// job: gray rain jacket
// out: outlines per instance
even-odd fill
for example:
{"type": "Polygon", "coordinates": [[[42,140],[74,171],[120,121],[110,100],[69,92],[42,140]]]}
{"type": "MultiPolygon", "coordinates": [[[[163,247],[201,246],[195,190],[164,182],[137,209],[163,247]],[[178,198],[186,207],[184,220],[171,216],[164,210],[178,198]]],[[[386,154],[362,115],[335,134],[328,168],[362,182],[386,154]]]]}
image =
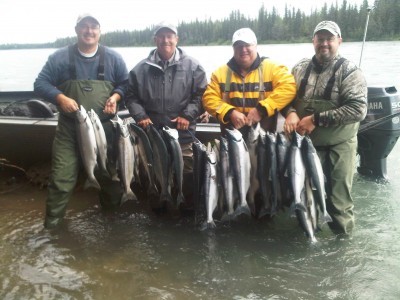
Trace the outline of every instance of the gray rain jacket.
{"type": "MultiPolygon", "coordinates": [[[[189,56],[181,49],[177,47],[177,52],[174,59],[165,70],[156,63],[155,56],[156,49],[152,50],[147,58],[139,62],[129,73],[129,85],[125,102],[130,113],[137,123],[138,122],[149,117],[158,129],[164,126],[176,128],[176,124],[170,121],[179,116],[184,118],[190,121],[189,129],[194,135],[195,131],[196,118],[203,112],[201,100],[207,85],[207,77],[204,69],[197,60],[189,56]]],[[[189,132],[179,130],[179,141],[182,143],[188,143],[192,141],[192,137],[189,132]]]]}

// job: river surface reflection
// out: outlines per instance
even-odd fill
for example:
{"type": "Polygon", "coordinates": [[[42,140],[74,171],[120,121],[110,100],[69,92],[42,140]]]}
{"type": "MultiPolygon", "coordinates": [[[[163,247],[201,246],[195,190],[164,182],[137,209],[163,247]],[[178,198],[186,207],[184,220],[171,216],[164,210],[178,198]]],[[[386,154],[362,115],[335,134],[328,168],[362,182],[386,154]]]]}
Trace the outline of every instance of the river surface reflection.
{"type": "MultiPolygon", "coordinates": [[[[276,299],[400,299],[400,203],[398,197],[400,193],[400,145],[397,144],[388,158],[388,183],[369,180],[357,174],[353,189],[356,219],[356,229],[350,238],[337,237],[331,233],[327,226],[317,235],[318,243],[311,246],[294,218],[282,211],[273,221],[244,219],[228,224],[219,224],[214,232],[201,232],[195,229],[192,216],[177,218],[168,215],[158,216],[148,210],[144,199],[139,203],[131,202],[116,213],[105,213],[100,210],[95,191],[78,188],[70,202],[66,218],[60,229],[52,233],[42,229],[46,192],[5,169],[0,170],[0,299],[276,299]]],[[[400,42],[367,43],[363,63],[369,84],[394,85],[399,82],[399,58],[397,52],[400,42]]],[[[309,56],[312,50],[311,44],[294,45],[271,45],[259,46],[265,51],[264,55],[278,58],[290,66],[303,57],[309,56]]],[[[231,47],[188,47],[188,51],[204,63],[208,73],[231,56],[231,47]],[[217,60],[209,61],[214,53],[217,60]]],[[[26,51],[24,56],[31,55],[41,61],[33,61],[30,79],[15,79],[24,90],[31,84],[51,50],[26,51]]],[[[120,48],[129,68],[147,53],[149,49],[120,48]]],[[[360,43],[343,46],[343,52],[358,63],[360,43]]],[[[3,71],[0,75],[1,90],[9,90],[14,88],[11,74],[3,71]],[[4,82],[10,83],[5,89],[4,82]]],[[[22,57],[20,52],[7,53],[10,63],[13,57],[22,57]]]]}

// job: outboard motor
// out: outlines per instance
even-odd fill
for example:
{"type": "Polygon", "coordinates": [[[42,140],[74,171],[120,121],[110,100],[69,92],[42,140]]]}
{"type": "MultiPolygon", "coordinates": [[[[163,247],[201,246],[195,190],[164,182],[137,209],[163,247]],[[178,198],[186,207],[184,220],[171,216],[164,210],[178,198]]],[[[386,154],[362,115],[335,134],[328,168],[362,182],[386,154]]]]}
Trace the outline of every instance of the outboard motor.
{"type": "Polygon", "coordinates": [[[366,118],[361,123],[358,135],[358,152],[360,156],[360,163],[357,170],[360,174],[370,176],[376,178],[380,178],[387,179],[387,166],[386,159],[395,145],[400,135],[400,116],[398,115],[390,119],[390,115],[400,112],[400,95],[395,87],[368,87],[368,110],[366,118]],[[371,125],[373,121],[377,125],[362,132],[363,127],[367,129],[369,122],[371,125]],[[389,119],[381,123],[378,120],[385,117],[389,119]]]}

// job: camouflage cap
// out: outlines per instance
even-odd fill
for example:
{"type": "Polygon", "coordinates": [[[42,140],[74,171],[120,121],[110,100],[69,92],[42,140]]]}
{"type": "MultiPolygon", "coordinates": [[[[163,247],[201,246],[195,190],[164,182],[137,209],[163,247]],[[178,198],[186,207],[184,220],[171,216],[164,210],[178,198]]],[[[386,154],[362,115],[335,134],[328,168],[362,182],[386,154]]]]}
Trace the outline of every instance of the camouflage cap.
{"type": "Polygon", "coordinates": [[[326,30],[333,34],[334,35],[341,37],[341,31],[339,27],[335,22],[331,21],[322,21],[316,26],[313,33],[313,37],[314,37],[316,33],[322,30],[326,30]]]}

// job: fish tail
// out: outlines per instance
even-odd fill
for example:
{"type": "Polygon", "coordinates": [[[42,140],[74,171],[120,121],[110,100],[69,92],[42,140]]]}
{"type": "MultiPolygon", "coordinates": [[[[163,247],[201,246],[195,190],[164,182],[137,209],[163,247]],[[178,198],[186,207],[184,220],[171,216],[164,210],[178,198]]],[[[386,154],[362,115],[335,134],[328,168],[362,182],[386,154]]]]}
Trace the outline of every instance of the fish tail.
{"type": "Polygon", "coordinates": [[[331,217],[328,213],[328,212],[325,211],[323,215],[321,213],[321,217],[320,220],[322,224],[324,224],[328,222],[332,222],[333,221],[331,217]]]}
{"type": "Polygon", "coordinates": [[[310,237],[310,241],[312,244],[316,244],[318,241],[314,235],[313,235],[311,236],[310,237]]]}
{"type": "Polygon", "coordinates": [[[85,183],[84,186],[85,191],[87,189],[90,187],[91,187],[95,188],[99,190],[101,189],[100,185],[96,179],[94,178],[88,178],[85,183]]]}
{"type": "Polygon", "coordinates": [[[179,192],[179,193],[176,199],[177,207],[179,207],[183,202],[184,204],[185,200],[184,196],[182,192],[179,192]]]}
{"type": "Polygon", "coordinates": [[[170,194],[171,193],[165,192],[163,193],[161,193],[160,196],[160,201],[161,203],[165,202],[170,203],[172,202],[172,198],[170,194]]]}
{"type": "Polygon", "coordinates": [[[205,221],[201,227],[201,230],[212,230],[216,228],[216,224],[215,224],[214,220],[210,220],[208,221],[207,219],[206,223],[205,221]]]}
{"type": "Polygon", "coordinates": [[[158,195],[158,191],[157,187],[153,184],[154,185],[150,184],[149,183],[147,190],[147,195],[150,196],[154,195],[158,195]]]}
{"type": "Polygon", "coordinates": [[[124,193],[121,198],[121,205],[128,201],[129,200],[137,201],[137,197],[130,188],[128,191],[124,192],[124,193]]]}
{"type": "Polygon", "coordinates": [[[235,216],[242,215],[240,214],[245,214],[250,216],[251,214],[249,206],[247,204],[247,203],[242,205],[238,207],[237,207],[234,213],[235,216]]]}
{"type": "Polygon", "coordinates": [[[222,217],[221,216],[221,221],[224,222],[228,222],[234,219],[235,218],[235,214],[233,213],[224,213],[222,217]]]}

